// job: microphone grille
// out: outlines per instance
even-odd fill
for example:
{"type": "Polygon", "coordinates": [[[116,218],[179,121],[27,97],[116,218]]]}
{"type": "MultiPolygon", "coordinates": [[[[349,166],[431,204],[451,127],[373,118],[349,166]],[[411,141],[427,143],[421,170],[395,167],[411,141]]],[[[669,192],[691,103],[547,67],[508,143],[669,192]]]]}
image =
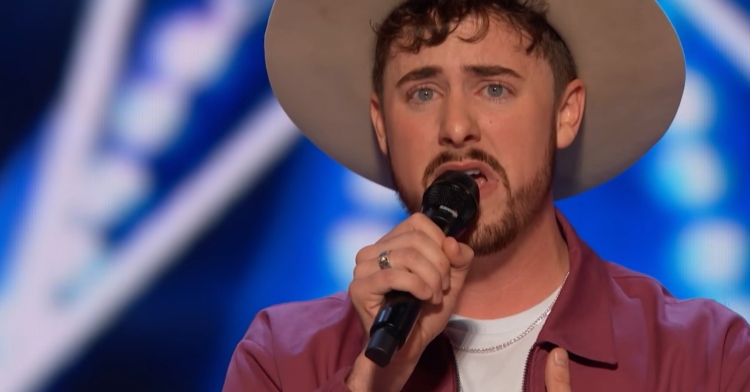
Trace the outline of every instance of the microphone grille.
{"type": "Polygon", "coordinates": [[[437,208],[441,206],[446,207],[458,213],[458,218],[464,226],[474,220],[478,212],[479,190],[475,180],[469,175],[463,172],[457,171],[447,171],[439,176],[427,189],[423,195],[422,206],[437,208]]]}

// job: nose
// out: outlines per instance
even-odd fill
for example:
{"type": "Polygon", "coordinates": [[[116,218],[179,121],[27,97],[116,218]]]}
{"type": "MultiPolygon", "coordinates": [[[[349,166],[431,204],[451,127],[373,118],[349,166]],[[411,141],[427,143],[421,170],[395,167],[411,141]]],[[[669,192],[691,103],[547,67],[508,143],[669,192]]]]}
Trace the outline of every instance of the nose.
{"type": "Polygon", "coordinates": [[[444,104],[439,136],[441,145],[447,147],[460,148],[477,142],[481,139],[479,128],[464,97],[456,96],[445,100],[444,104]]]}

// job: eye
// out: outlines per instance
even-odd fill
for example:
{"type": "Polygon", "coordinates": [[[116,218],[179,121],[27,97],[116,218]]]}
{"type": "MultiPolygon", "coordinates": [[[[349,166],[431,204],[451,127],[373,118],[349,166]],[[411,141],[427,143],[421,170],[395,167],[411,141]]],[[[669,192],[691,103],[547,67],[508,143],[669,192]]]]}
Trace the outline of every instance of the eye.
{"type": "Polygon", "coordinates": [[[505,91],[505,87],[501,85],[497,84],[491,84],[493,85],[489,85],[485,88],[488,96],[494,98],[499,98],[503,95],[505,91]]]}
{"type": "Polygon", "coordinates": [[[419,88],[412,94],[412,98],[415,99],[420,102],[426,102],[432,100],[434,97],[435,91],[429,88],[419,88]]]}

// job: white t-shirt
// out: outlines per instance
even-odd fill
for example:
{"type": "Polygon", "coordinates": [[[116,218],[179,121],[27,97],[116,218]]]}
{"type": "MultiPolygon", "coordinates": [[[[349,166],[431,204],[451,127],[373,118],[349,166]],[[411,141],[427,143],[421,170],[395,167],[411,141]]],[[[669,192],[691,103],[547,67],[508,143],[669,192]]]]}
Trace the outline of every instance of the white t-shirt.
{"type": "MultiPolygon", "coordinates": [[[[468,353],[454,348],[459,372],[461,392],[494,391],[521,392],[527,357],[544,323],[545,318],[525,337],[501,350],[490,353],[468,353]]],[[[542,302],[521,313],[500,319],[488,320],[477,320],[454,315],[445,329],[454,346],[463,346],[471,348],[486,348],[499,345],[515,338],[525,331],[553,302],[560,288],[542,302]]]]}

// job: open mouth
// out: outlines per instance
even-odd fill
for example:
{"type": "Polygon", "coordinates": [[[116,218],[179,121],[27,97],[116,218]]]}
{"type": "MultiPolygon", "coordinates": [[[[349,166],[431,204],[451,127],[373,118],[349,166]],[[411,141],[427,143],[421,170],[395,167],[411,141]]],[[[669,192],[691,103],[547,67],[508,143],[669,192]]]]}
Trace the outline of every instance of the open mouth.
{"type": "Polygon", "coordinates": [[[471,170],[466,170],[463,172],[469,175],[474,179],[477,184],[478,187],[480,187],[486,183],[487,179],[485,175],[478,169],[469,169],[471,170]]]}

